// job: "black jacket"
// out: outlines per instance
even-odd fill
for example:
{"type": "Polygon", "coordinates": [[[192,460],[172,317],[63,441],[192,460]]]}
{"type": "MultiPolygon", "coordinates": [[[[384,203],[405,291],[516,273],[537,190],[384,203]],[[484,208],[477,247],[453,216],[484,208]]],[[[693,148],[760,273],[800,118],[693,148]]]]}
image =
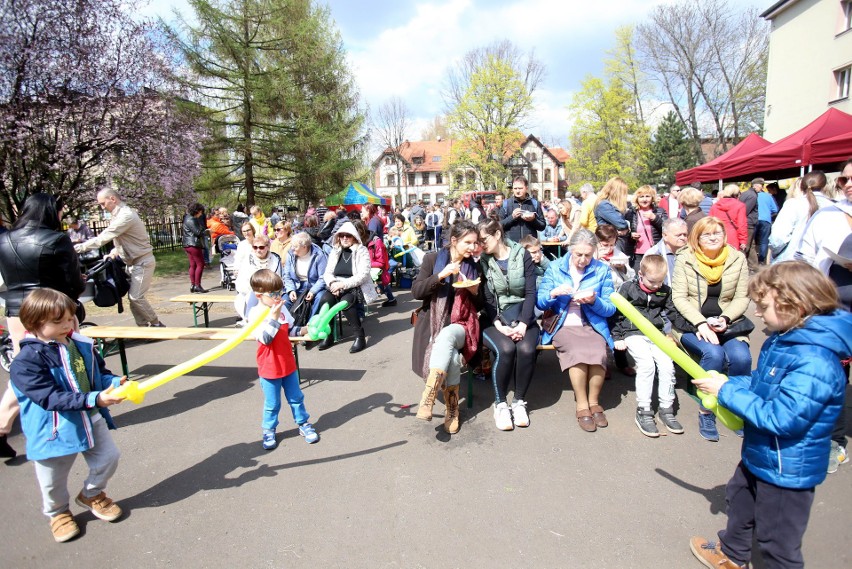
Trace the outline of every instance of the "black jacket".
{"type": "Polygon", "coordinates": [[[204,225],[203,217],[196,218],[186,213],[183,219],[182,232],[182,247],[195,247],[204,248],[203,239],[206,228],[204,225]]]}
{"type": "MultiPolygon", "coordinates": [[[[652,241],[651,246],[657,243],[662,237],[662,226],[667,217],[666,211],[658,206],[654,208],[655,218],[651,223],[651,237],[652,241]]],[[[643,233],[640,229],[641,221],[639,218],[639,212],[630,206],[624,216],[628,224],[631,233],[643,233]]],[[[628,243],[625,253],[632,254],[635,248],[636,243],[628,235],[626,240],[628,243]]]]}
{"type": "Polygon", "coordinates": [[[501,211],[502,216],[501,223],[504,231],[507,238],[518,243],[525,236],[530,235],[537,237],[539,231],[545,230],[546,224],[540,203],[535,199],[529,196],[522,200],[518,200],[513,196],[504,201],[503,208],[501,211]],[[535,213],[535,218],[531,221],[526,221],[521,218],[512,218],[512,212],[517,208],[526,211],[530,211],[535,213]]]}
{"type": "Polygon", "coordinates": [[[0,272],[8,289],[1,294],[6,303],[6,315],[17,317],[23,300],[30,291],[37,288],[51,288],[62,292],[76,300],[85,288],[77,254],[67,234],[32,224],[28,224],[15,230],[0,234],[0,272]]]}
{"type": "MultiPolygon", "coordinates": [[[[657,292],[650,295],[644,292],[640,287],[637,279],[623,283],[617,291],[624,297],[644,316],[658,329],[662,331],[670,319],[669,315],[674,313],[674,308],[671,298],[672,291],[668,285],[663,284],[657,292]]],[[[617,310],[614,315],[609,318],[610,331],[614,341],[622,340],[629,336],[643,334],[631,321],[617,310]]]]}

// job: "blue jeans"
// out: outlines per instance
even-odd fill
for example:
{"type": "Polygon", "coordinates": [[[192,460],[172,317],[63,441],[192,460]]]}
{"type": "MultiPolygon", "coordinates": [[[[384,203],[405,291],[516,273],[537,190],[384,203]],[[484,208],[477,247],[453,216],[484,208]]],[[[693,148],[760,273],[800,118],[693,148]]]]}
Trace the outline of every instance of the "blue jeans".
{"type": "Polygon", "coordinates": [[[727,365],[727,376],[751,375],[752,358],[748,343],[733,338],[723,344],[717,345],[698,339],[694,333],[685,333],[681,338],[681,344],[689,353],[700,357],[699,363],[703,369],[708,371],[712,370],[724,374],[727,365]]]}
{"type": "Polygon", "coordinates": [[[761,265],[765,264],[768,255],[769,239],[771,231],[771,223],[766,221],[759,221],[755,231],[755,239],[758,249],[758,261],[761,265]]]}
{"type": "Polygon", "coordinates": [[[304,395],[300,388],[298,370],[282,378],[272,379],[261,378],[260,383],[264,396],[264,406],[262,422],[263,432],[274,431],[279,423],[278,417],[282,404],[281,391],[283,390],[291,409],[294,420],[300,426],[308,421],[309,417],[304,405],[304,395]]]}

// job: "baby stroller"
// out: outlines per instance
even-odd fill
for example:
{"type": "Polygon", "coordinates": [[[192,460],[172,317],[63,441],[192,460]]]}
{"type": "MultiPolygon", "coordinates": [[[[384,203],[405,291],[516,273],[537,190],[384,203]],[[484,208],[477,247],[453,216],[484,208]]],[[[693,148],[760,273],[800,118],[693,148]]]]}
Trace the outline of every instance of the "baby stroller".
{"type": "Polygon", "coordinates": [[[220,251],[220,281],[223,289],[231,291],[235,290],[236,272],[235,259],[235,255],[239,240],[235,235],[231,234],[220,236],[217,241],[217,245],[220,251]]]}
{"type": "Polygon", "coordinates": [[[2,336],[0,336],[0,365],[6,372],[10,372],[11,363],[13,358],[13,345],[12,340],[7,330],[0,324],[0,331],[2,331],[2,336]]]}

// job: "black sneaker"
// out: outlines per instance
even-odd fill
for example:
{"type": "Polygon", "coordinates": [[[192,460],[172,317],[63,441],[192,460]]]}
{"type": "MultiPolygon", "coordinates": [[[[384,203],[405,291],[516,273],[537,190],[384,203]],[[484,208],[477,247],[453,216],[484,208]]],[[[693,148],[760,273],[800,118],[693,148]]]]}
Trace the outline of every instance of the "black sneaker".
{"type": "Polygon", "coordinates": [[[397,305],[397,301],[394,297],[394,299],[384,301],[381,305],[383,307],[392,307],[397,305]]]}
{"type": "Polygon", "coordinates": [[[640,431],[645,435],[649,437],[655,438],[660,436],[654,420],[654,413],[649,409],[637,408],[635,419],[635,421],[640,431]]]}
{"type": "Polygon", "coordinates": [[[661,421],[669,432],[676,434],[683,434],[684,429],[675,416],[673,408],[659,408],[658,415],[661,421]]]}

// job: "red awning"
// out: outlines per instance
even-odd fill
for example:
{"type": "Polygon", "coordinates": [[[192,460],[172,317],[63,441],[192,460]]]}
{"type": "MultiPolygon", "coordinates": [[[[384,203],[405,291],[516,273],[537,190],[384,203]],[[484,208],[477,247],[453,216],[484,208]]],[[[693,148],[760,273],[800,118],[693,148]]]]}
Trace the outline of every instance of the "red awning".
{"type": "Polygon", "coordinates": [[[852,158],[852,129],[850,131],[840,135],[814,142],[811,147],[811,153],[812,163],[819,164],[838,162],[839,163],[852,158]]]}
{"type": "Polygon", "coordinates": [[[814,144],[852,133],[852,116],[836,109],[831,108],[808,125],[770,145],[749,154],[738,157],[726,163],[721,173],[721,179],[732,179],[745,176],[763,175],[776,171],[805,168],[810,165],[830,163],[835,160],[825,153],[818,157],[813,151],[814,144]]]}
{"type": "Polygon", "coordinates": [[[715,181],[722,178],[721,173],[726,163],[740,156],[746,155],[766,147],[772,144],[762,137],[754,133],[750,133],[749,135],[725,153],[702,165],[676,173],[676,183],[680,185],[686,185],[696,181],[701,182],[715,181]]]}

